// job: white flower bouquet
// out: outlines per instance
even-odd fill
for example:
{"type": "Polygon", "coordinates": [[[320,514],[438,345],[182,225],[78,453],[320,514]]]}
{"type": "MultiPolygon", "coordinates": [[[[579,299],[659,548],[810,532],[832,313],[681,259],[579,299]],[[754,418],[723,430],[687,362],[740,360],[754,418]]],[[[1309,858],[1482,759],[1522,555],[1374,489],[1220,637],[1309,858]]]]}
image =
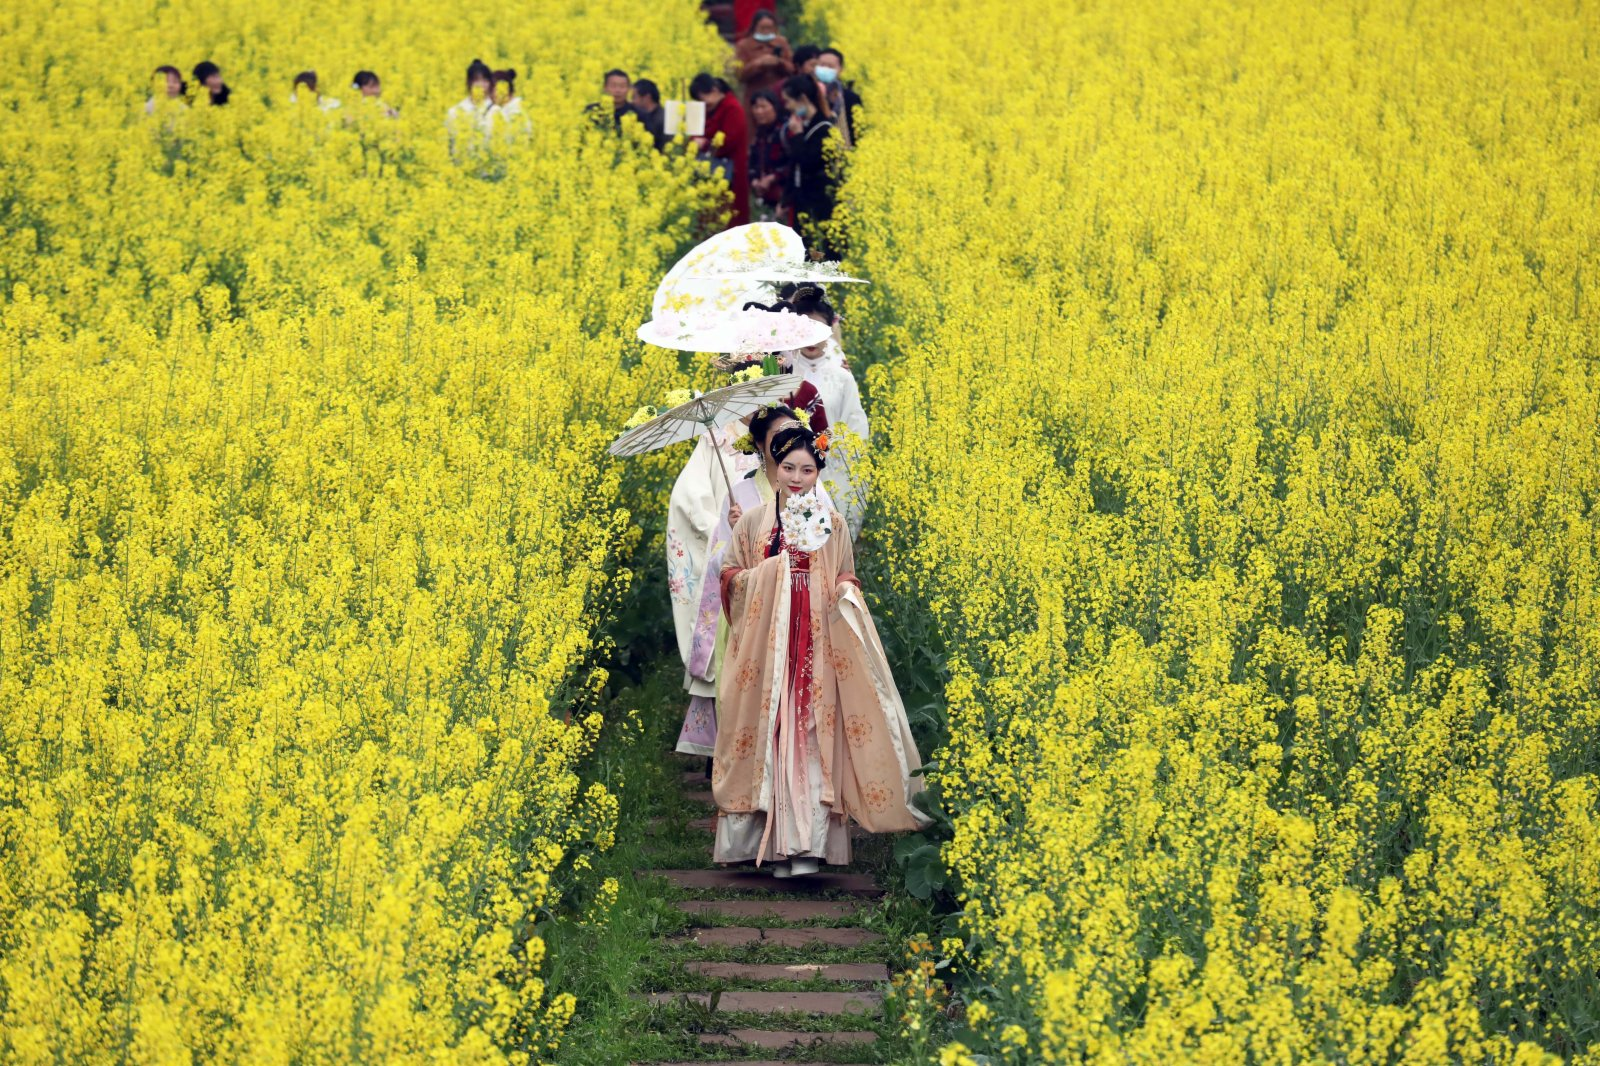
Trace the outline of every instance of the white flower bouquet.
{"type": "Polygon", "coordinates": [[[800,551],[813,552],[819,549],[826,543],[832,532],[831,512],[822,505],[815,490],[804,494],[790,496],[787,500],[780,518],[785,541],[789,546],[800,551]]]}

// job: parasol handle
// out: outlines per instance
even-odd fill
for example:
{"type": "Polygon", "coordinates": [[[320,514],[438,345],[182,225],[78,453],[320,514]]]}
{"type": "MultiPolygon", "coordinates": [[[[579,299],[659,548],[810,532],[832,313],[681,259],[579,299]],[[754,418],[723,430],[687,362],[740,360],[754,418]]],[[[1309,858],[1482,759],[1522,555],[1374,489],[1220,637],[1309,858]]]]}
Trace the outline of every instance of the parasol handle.
{"type": "Polygon", "coordinates": [[[713,448],[730,501],[732,497],[731,482],[717,438],[715,426],[709,421],[705,423],[709,432],[713,448]]]}

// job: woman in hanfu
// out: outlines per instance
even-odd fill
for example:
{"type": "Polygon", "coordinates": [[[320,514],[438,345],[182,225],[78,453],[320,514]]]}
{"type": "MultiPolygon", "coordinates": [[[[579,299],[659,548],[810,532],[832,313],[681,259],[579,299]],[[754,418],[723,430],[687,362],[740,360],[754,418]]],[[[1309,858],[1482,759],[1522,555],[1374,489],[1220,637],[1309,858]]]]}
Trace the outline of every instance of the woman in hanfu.
{"type": "MultiPolygon", "coordinates": [[[[870,437],[870,427],[861,402],[859,387],[836,340],[831,336],[817,344],[784,353],[779,357],[788,370],[816,388],[835,428],[843,426],[855,437],[848,448],[834,448],[835,460],[823,470],[822,481],[837,507],[845,516],[852,539],[859,536],[865,520],[866,486],[851,468],[850,459],[859,458],[870,437]]],[[[804,284],[796,287],[780,306],[831,327],[836,326],[839,317],[818,284],[804,284]]]]}
{"type": "Polygon", "coordinates": [[[821,863],[846,864],[850,861],[849,818],[873,832],[912,830],[928,823],[909,803],[922,781],[911,776],[921,761],[879,640],[856,579],[852,544],[841,514],[820,504],[815,488],[826,459],[828,437],[800,426],[779,432],[770,449],[778,465],[778,498],[745,512],[735,529],[721,569],[720,586],[731,633],[718,684],[719,725],[712,783],[718,810],[713,859],[720,863],[771,863],[777,877],[816,873],[821,863]]]}
{"type": "MultiPolygon", "coordinates": [[[[717,733],[716,678],[726,632],[717,577],[733,528],[743,511],[773,497],[776,466],[770,462],[768,445],[780,430],[799,425],[794,408],[783,403],[762,409],[750,418],[749,433],[732,443],[733,427],[715,432],[733,480],[731,498],[722,481],[708,434],[703,434],[685,469],[680,474],[670,497],[667,538],[668,578],[680,655],[685,666],[684,687],[690,697],[675,751],[712,757],[717,733]]],[[[804,388],[791,397],[814,423],[828,424],[814,389],[804,388]]]]}

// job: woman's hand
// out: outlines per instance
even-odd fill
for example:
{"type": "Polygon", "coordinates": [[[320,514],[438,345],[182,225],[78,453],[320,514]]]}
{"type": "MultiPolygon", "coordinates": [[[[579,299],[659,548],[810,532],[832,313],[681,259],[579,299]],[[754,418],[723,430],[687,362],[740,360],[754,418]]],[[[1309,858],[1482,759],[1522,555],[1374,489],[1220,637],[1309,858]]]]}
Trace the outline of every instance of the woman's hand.
{"type": "Polygon", "coordinates": [[[853,586],[859,590],[861,587],[860,582],[856,575],[852,572],[842,572],[837,575],[836,584],[836,592],[842,592],[846,586],[853,586]]]}
{"type": "Polygon", "coordinates": [[[787,128],[791,134],[798,135],[803,133],[805,129],[805,124],[799,115],[791,115],[787,124],[787,128]]]}
{"type": "Polygon", "coordinates": [[[730,503],[728,519],[730,527],[736,526],[742,517],[743,512],[742,508],[736,503],[730,503]]]}

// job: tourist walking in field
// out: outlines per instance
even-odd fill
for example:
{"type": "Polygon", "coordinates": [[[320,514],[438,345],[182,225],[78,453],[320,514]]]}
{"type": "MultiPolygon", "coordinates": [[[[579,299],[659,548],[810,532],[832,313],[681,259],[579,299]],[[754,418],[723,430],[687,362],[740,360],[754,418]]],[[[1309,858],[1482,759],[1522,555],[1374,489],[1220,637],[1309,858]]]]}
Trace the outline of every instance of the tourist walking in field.
{"type": "Polygon", "coordinates": [[[295,76],[288,101],[292,104],[303,104],[312,105],[321,110],[332,110],[341,107],[341,101],[336,98],[320,95],[318,77],[315,71],[303,71],[295,76]]]}
{"type": "Polygon", "coordinates": [[[367,106],[378,109],[385,117],[397,118],[399,114],[398,110],[384,102],[381,97],[382,91],[381,79],[375,72],[363,70],[356,73],[352,82],[352,88],[356,90],[367,106]]]}
{"type": "Polygon", "coordinates": [[[665,111],[661,103],[660,92],[656,83],[648,79],[640,79],[633,83],[630,98],[632,112],[650,135],[657,150],[662,152],[673,138],[665,132],[665,111]]]}
{"type": "Polygon", "coordinates": [[[224,82],[220,68],[212,61],[202,61],[193,68],[192,75],[197,83],[206,90],[210,104],[214,106],[227,105],[232,91],[224,82]]]}
{"type": "Polygon", "coordinates": [[[599,101],[588,103],[584,109],[585,114],[597,125],[615,132],[620,131],[623,118],[632,111],[629,100],[632,84],[628,74],[619,68],[606,71],[603,77],[603,89],[610,102],[609,108],[599,101]]]}
{"type": "Polygon", "coordinates": [[[160,105],[164,103],[174,106],[186,103],[187,84],[176,67],[169,65],[163,65],[156,68],[152,76],[152,92],[145,105],[145,114],[154,114],[160,105]]]}
{"type": "Polygon", "coordinates": [[[859,590],[853,548],[841,514],[820,502],[817,480],[828,459],[828,436],[798,425],[777,433],[769,450],[777,468],[776,498],[744,513],[734,529],[720,574],[720,589],[730,633],[718,684],[718,725],[711,787],[719,810],[712,856],[716,862],[770,864],[778,877],[815,873],[821,865],[850,862],[849,818],[874,832],[916,829],[927,820],[909,805],[922,780],[911,776],[921,762],[874,625],[859,590]]]}
{"type": "Polygon", "coordinates": [[[735,42],[735,55],[737,74],[747,110],[759,93],[776,89],[789,76],[794,73],[792,50],[786,38],[779,32],[776,18],[769,10],[757,11],[747,32],[735,42]]]}
{"type": "Polygon", "coordinates": [[[730,184],[733,198],[728,228],[746,224],[750,221],[749,200],[749,132],[746,115],[727,82],[702,72],[690,83],[690,96],[706,104],[705,135],[698,140],[702,154],[714,160],[715,169],[724,174],[730,184]]]}
{"type": "Polygon", "coordinates": [[[466,96],[449,110],[446,117],[446,123],[451,135],[452,144],[468,133],[481,134],[486,131],[487,116],[492,104],[490,93],[494,73],[489,66],[480,59],[474,59],[469,65],[466,72],[466,96]]]}
{"type": "Polygon", "coordinates": [[[843,54],[836,48],[828,47],[820,50],[812,71],[813,76],[820,86],[825,113],[835,124],[844,147],[852,147],[855,143],[853,119],[861,102],[859,95],[843,81],[843,54]]]}
{"type": "Polygon", "coordinates": [[[782,97],[790,117],[783,129],[782,139],[791,167],[786,202],[794,217],[794,224],[827,259],[837,258],[819,224],[831,220],[835,202],[835,180],[829,169],[826,147],[836,135],[834,124],[822,112],[822,98],[818,83],[809,75],[796,74],[784,83],[782,97]]]}
{"type": "Polygon", "coordinates": [[[491,105],[485,116],[485,129],[491,135],[515,138],[532,130],[531,120],[525,112],[522,99],[516,92],[517,72],[513,69],[493,71],[490,95],[491,105]]]}
{"type": "Polygon", "coordinates": [[[767,89],[755,94],[750,109],[754,130],[750,151],[749,172],[753,216],[759,221],[780,221],[782,198],[789,180],[790,163],[782,139],[782,129],[787,117],[778,94],[767,89]]]}

